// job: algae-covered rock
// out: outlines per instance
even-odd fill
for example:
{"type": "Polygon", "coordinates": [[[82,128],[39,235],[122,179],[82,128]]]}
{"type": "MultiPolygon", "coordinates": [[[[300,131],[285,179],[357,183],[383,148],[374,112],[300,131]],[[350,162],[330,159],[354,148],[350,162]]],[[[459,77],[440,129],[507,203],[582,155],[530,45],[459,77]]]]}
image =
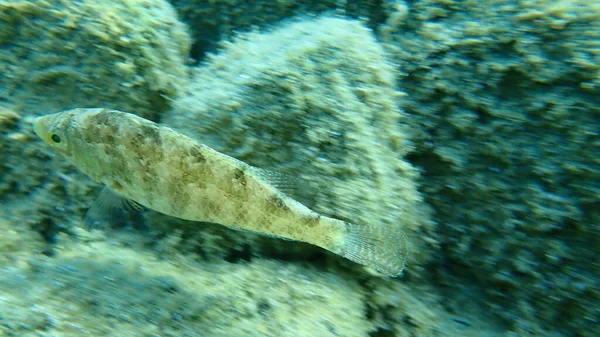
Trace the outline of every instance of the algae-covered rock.
{"type": "Polygon", "coordinates": [[[308,1],[304,0],[296,1],[286,0],[282,1],[260,0],[247,1],[243,0],[214,0],[210,1],[198,0],[170,0],[183,21],[187,23],[190,27],[194,41],[193,46],[192,56],[198,60],[202,60],[207,52],[214,52],[221,41],[231,39],[236,33],[248,31],[257,27],[264,28],[279,24],[281,20],[292,18],[296,16],[308,16],[326,12],[352,18],[359,18],[371,27],[383,21],[383,8],[384,2],[365,0],[330,0],[308,1]]]}
{"type": "Polygon", "coordinates": [[[357,282],[334,274],[319,272],[312,268],[293,265],[281,265],[276,262],[257,259],[247,264],[232,264],[222,261],[211,264],[194,262],[189,256],[173,255],[158,260],[155,254],[141,247],[138,240],[126,246],[117,242],[104,240],[101,236],[81,230],[77,232],[78,240],[62,237],[54,258],[35,256],[21,259],[0,269],[0,334],[8,336],[36,336],[35,331],[43,331],[46,335],[67,336],[104,335],[117,336],[297,336],[332,336],[366,337],[372,326],[364,315],[363,293],[357,282]]]}
{"type": "MultiPolygon", "coordinates": [[[[429,286],[412,287],[386,278],[359,279],[321,270],[308,263],[284,263],[269,259],[256,258],[249,262],[231,263],[222,260],[200,261],[195,255],[181,252],[175,243],[183,238],[176,232],[160,240],[162,248],[157,250],[155,239],[137,231],[124,231],[106,236],[104,232],[74,228],[71,233],[58,233],[52,254],[40,255],[44,245],[34,229],[23,224],[24,213],[5,218],[4,204],[0,204],[0,229],[5,235],[0,236],[0,335],[24,337],[46,335],[78,337],[92,335],[129,336],[277,336],[311,337],[346,336],[353,337],[419,335],[430,336],[485,335],[491,337],[500,336],[478,326],[473,329],[446,317],[439,303],[440,299],[429,286]]],[[[72,215],[66,221],[75,220],[72,215]]]]}
{"type": "Polygon", "coordinates": [[[190,46],[190,40],[183,24],[178,21],[175,12],[167,1],[115,0],[91,1],[61,1],[30,0],[24,1],[0,1],[0,91],[0,99],[8,100],[29,113],[41,114],[50,111],[80,106],[92,107],[97,106],[120,108],[155,120],[167,107],[169,99],[175,97],[186,83],[187,75],[186,64],[190,46]]]}
{"type": "MultiPolygon", "coordinates": [[[[600,301],[598,253],[600,213],[600,54],[600,4],[589,1],[506,1],[467,2],[425,0],[397,2],[386,26],[381,27],[380,34],[398,67],[400,87],[408,93],[400,101],[414,125],[416,150],[408,159],[424,170],[423,191],[426,200],[435,209],[444,259],[433,269],[440,272],[438,280],[450,287],[452,295],[467,293],[467,285],[476,282],[487,295],[488,310],[499,316],[519,335],[547,335],[551,332],[569,336],[594,336],[600,316],[597,305],[600,301]]],[[[462,309],[462,302],[454,305],[462,309]]]]}
{"type": "Polygon", "coordinates": [[[384,224],[404,227],[411,238],[414,253],[408,263],[416,266],[427,254],[420,249],[422,236],[415,233],[425,228],[427,216],[416,188],[417,171],[402,158],[411,148],[401,124],[404,116],[393,101],[402,94],[394,90],[394,76],[382,50],[369,31],[358,22],[331,18],[289,24],[267,34],[249,34],[227,43],[219,54],[211,56],[207,63],[196,69],[189,93],[175,102],[173,111],[163,118],[164,123],[218,150],[256,166],[290,174],[303,180],[295,196],[318,212],[366,224],[384,224]]]}

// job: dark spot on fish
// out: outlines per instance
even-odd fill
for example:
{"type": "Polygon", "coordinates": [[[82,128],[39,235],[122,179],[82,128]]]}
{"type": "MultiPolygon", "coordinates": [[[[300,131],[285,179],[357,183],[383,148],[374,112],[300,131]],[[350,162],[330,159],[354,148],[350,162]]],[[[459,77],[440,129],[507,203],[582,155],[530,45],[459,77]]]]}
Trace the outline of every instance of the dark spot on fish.
{"type": "Polygon", "coordinates": [[[82,135],[83,140],[87,143],[94,143],[95,141],[95,139],[91,136],[95,135],[95,132],[91,131],[93,132],[83,132],[82,135]]]}
{"type": "Polygon", "coordinates": [[[170,205],[173,212],[178,213],[182,213],[187,202],[190,198],[189,197],[182,188],[181,182],[173,182],[167,186],[167,193],[169,196],[170,205]]]}
{"type": "Polygon", "coordinates": [[[206,198],[201,201],[201,203],[203,206],[203,211],[206,216],[209,217],[215,214],[218,214],[219,208],[218,204],[210,198],[206,198]]]}
{"type": "Polygon", "coordinates": [[[192,146],[189,150],[189,155],[197,161],[195,162],[202,163],[207,162],[199,147],[197,146],[192,146]]]}
{"type": "Polygon", "coordinates": [[[271,229],[272,227],[271,217],[269,214],[265,214],[257,220],[257,222],[253,224],[257,227],[255,228],[257,232],[261,232],[262,234],[273,235],[273,233],[271,229]]]}
{"type": "Polygon", "coordinates": [[[289,211],[290,209],[286,204],[284,200],[278,195],[277,194],[273,194],[268,200],[268,204],[275,210],[289,211]]]}
{"type": "Polygon", "coordinates": [[[240,208],[235,214],[236,221],[241,224],[242,223],[244,223],[247,219],[247,212],[243,211],[240,208]]]}
{"type": "Polygon", "coordinates": [[[316,226],[321,220],[321,215],[309,215],[303,219],[303,223],[306,227],[310,227],[311,228],[316,226]]]}
{"type": "Polygon", "coordinates": [[[135,141],[129,142],[129,146],[128,147],[131,151],[132,155],[138,156],[137,157],[138,159],[142,159],[143,154],[142,152],[142,148],[143,142],[136,139],[135,141]]]}
{"type": "Polygon", "coordinates": [[[160,162],[163,158],[163,152],[161,147],[159,146],[162,141],[161,137],[155,138],[150,138],[156,136],[156,132],[151,131],[148,133],[144,133],[144,130],[147,131],[152,128],[145,126],[138,130],[131,136],[131,141],[127,143],[128,148],[133,156],[148,163],[149,162],[160,162]]]}
{"type": "Polygon", "coordinates": [[[111,120],[111,112],[108,110],[103,110],[103,111],[96,114],[91,118],[93,122],[93,124],[98,125],[111,125],[113,124],[111,120]]]}
{"type": "Polygon", "coordinates": [[[103,151],[107,157],[114,158],[118,156],[118,154],[114,146],[108,146],[104,144],[101,144],[103,151]]]}
{"type": "Polygon", "coordinates": [[[162,140],[160,136],[160,132],[159,128],[155,125],[141,125],[141,133],[155,145],[159,146],[162,144],[162,140]]]}
{"type": "Polygon", "coordinates": [[[246,178],[245,173],[243,169],[237,168],[234,173],[234,179],[239,182],[242,186],[246,186],[247,182],[246,183],[246,178]]]}

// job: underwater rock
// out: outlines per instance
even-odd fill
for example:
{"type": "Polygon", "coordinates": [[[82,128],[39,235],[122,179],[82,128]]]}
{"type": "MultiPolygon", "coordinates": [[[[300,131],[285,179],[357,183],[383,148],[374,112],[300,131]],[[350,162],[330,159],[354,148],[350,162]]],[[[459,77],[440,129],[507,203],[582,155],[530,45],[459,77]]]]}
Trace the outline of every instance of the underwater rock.
{"type": "Polygon", "coordinates": [[[0,336],[33,336],[32,331],[44,331],[47,335],[67,336],[102,335],[171,336],[331,336],[366,337],[372,326],[364,316],[364,295],[357,281],[348,279],[336,274],[320,272],[308,266],[282,265],[274,261],[257,259],[247,264],[232,264],[222,261],[210,264],[200,263],[182,255],[171,256],[167,259],[158,259],[134,239],[129,248],[79,230],[79,241],[59,239],[58,256],[51,258],[32,256],[10,266],[3,265],[0,274],[0,336]]]}
{"type": "Polygon", "coordinates": [[[31,114],[38,114],[79,106],[91,107],[96,106],[120,108],[155,120],[168,106],[169,100],[177,96],[187,80],[187,60],[191,42],[184,25],[178,21],[174,9],[165,1],[116,0],[104,1],[100,4],[96,1],[50,1],[35,0],[3,2],[0,6],[0,100],[6,100],[16,105],[16,109],[31,114]]]}
{"type": "Polygon", "coordinates": [[[412,149],[401,123],[405,117],[393,101],[402,94],[394,90],[394,74],[370,31],[358,22],[332,18],[323,18],[292,23],[266,34],[250,33],[226,44],[221,52],[210,56],[207,63],[195,69],[189,93],[176,101],[173,110],[164,116],[162,122],[215,149],[258,167],[286,173],[303,179],[302,188],[293,195],[317,212],[364,224],[383,224],[405,227],[413,249],[409,258],[409,266],[419,266],[428,254],[421,243],[423,235],[415,232],[428,230],[427,213],[417,189],[418,172],[402,158],[412,149]]]}
{"type": "Polygon", "coordinates": [[[397,2],[387,22],[378,32],[398,69],[400,87],[408,94],[399,100],[413,126],[416,150],[407,158],[424,171],[423,194],[436,213],[444,258],[436,269],[438,279],[456,299],[455,310],[463,310],[466,294],[473,293],[474,277],[487,297],[481,304],[510,324],[508,329],[520,335],[547,335],[551,332],[561,332],[555,336],[595,336],[600,315],[597,304],[600,298],[598,257],[600,212],[600,58],[598,43],[600,36],[600,4],[588,1],[493,1],[474,3],[425,0],[397,2]]]}
{"type": "Polygon", "coordinates": [[[324,13],[359,19],[372,28],[383,21],[384,15],[383,7],[385,2],[366,0],[356,0],[282,1],[260,0],[247,1],[243,0],[214,0],[210,1],[198,0],[169,0],[177,11],[181,19],[189,25],[193,39],[192,57],[198,61],[203,60],[207,53],[215,52],[220,42],[229,40],[240,32],[246,32],[257,28],[268,28],[278,24],[283,20],[292,18],[296,16],[312,16],[324,13]]]}

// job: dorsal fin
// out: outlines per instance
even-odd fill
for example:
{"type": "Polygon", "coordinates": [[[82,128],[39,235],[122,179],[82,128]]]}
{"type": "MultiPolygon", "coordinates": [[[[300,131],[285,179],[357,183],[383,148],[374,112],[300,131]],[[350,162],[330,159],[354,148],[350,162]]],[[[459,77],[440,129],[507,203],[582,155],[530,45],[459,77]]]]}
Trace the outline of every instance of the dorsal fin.
{"type": "Polygon", "coordinates": [[[273,186],[278,190],[290,197],[296,199],[300,198],[299,192],[299,188],[302,181],[300,178],[290,175],[260,168],[252,167],[252,170],[261,178],[266,181],[273,186]]]}

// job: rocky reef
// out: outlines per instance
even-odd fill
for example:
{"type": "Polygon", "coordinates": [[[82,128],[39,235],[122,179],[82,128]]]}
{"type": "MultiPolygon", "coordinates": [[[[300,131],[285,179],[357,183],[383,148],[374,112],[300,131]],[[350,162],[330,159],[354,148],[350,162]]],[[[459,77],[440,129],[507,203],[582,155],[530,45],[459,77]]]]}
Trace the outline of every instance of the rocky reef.
{"type": "MultiPolygon", "coordinates": [[[[549,335],[560,331],[565,335],[593,336],[594,327],[600,319],[599,265],[597,259],[600,236],[597,225],[600,221],[600,94],[600,5],[586,1],[526,1],[519,4],[503,1],[491,1],[479,4],[428,0],[413,2],[397,2],[385,25],[380,26],[380,37],[398,67],[398,85],[408,94],[399,100],[413,125],[415,150],[407,158],[424,172],[421,190],[434,210],[442,253],[434,268],[437,280],[453,294],[466,294],[473,286],[483,291],[486,309],[497,314],[518,335],[549,335]]],[[[466,297],[460,295],[453,306],[458,311],[466,297]]]]}
{"type": "Polygon", "coordinates": [[[600,317],[600,267],[598,260],[600,210],[600,51],[600,6],[590,1],[495,0],[486,2],[435,0],[276,2],[225,2],[116,0],[112,1],[0,1],[0,326],[0,334],[10,336],[79,336],[87,334],[164,336],[406,336],[593,336],[600,317]],[[82,215],[101,189],[36,138],[31,129],[32,117],[77,106],[117,108],[159,121],[250,164],[296,176],[302,183],[293,196],[317,211],[356,222],[404,225],[412,246],[405,276],[395,279],[373,276],[361,267],[309,245],[235,231],[214,224],[192,223],[149,212],[146,228],[117,228],[90,231],[82,226],[82,215]]]}
{"type": "Polygon", "coordinates": [[[221,42],[230,40],[241,32],[247,32],[257,28],[262,30],[275,28],[283,21],[299,17],[314,17],[320,15],[338,15],[348,18],[359,19],[372,29],[385,18],[386,2],[362,0],[282,1],[256,0],[252,1],[236,0],[214,0],[209,3],[201,0],[170,0],[183,22],[187,23],[190,28],[193,41],[191,56],[198,62],[203,61],[207,54],[213,53],[218,49],[221,42]]]}
{"type": "Polygon", "coordinates": [[[172,6],[166,1],[80,1],[54,1],[32,0],[30,1],[0,1],[0,98],[17,104],[21,110],[31,113],[44,113],[48,110],[59,110],[68,107],[83,107],[106,106],[128,110],[153,119],[168,108],[169,100],[175,97],[187,82],[187,66],[191,41],[186,28],[177,18],[172,6]]]}
{"type": "MultiPolygon", "coordinates": [[[[75,336],[93,335],[182,336],[206,335],[215,336],[300,336],[322,335],[366,336],[373,326],[363,315],[364,294],[356,281],[345,280],[343,276],[316,270],[311,266],[286,265],[267,259],[256,259],[250,264],[239,264],[195,262],[185,255],[164,253],[161,259],[145,250],[138,235],[131,235],[130,247],[88,232],[76,230],[74,239],[65,235],[59,239],[55,257],[32,254],[9,267],[0,268],[0,333],[6,336],[37,336],[42,335],[75,336]]],[[[13,227],[19,224],[14,222],[0,222],[0,228],[13,227]]]]}

